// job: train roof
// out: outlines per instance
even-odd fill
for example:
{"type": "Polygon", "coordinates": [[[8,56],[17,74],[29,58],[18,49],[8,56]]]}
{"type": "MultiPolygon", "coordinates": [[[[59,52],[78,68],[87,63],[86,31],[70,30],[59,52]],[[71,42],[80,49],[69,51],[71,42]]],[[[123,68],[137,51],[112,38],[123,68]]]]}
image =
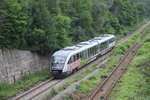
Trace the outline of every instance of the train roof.
{"type": "Polygon", "coordinates": [[[101,36],[90,39],[89,41],[81,42],[80,43],[73,46],[66,47],[60,50],[55,52],[53,55],[54,56],[61,56],[66,57],[70,54],[76,52],[82,51],[88,48],[96,45],[102,43],[107,40],[112,38],[116,36],[113,35],[111,34],[103,34],[105,35],[101,35],[101,36]]]}

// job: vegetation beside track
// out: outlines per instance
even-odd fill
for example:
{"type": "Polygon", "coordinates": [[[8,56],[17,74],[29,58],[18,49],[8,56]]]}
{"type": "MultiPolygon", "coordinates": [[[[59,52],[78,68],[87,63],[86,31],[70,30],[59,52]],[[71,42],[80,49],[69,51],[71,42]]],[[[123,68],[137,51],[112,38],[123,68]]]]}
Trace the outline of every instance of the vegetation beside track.
{"type": "Polygon", "coordinates": [[[46,79],[50,77],[50,73],[49,70],[46,69],[39,72],[37,72],[33,75],[29,75],[25,76],[22,80],[18,81],[14,82],[16,83],[10,84],[6,83],[0,84],[0,100],[5,100],[12,96],[13,96],[18,93],[24,90],[30,89],[28,88],[34,85],[40,81],[46,80],[46,79]]]}
{"type": "Polygon", "coordinates": [[[129,68],[128,69],[127,73],[123,75],[123,77],[120,81],[120,82],[115,89],[112,96],[112,100],[122,100],[122,97],[125,100],[149,100],[150,98],[150,80],[150,48],[150,31],[149,34],[144,41],[143,45],[139,50],[136,56],[132,62],[131,63],[129,68]]]}
{"type": "MultiPolygon", "coordinates": [[[[137,39],[140,35],[140,33],[139,33],[135,35],[129,40],[128,40],[122,44],[116,47],[112,52],[112,54],[110,58],[111,60],[107,63],[106,64],[102,69],[100,68],[99,67],[100,73],[91,77],[87,80],[85,80],[81,81],[80,85],[76,87],[78,88],[76,90],[75,93],[80,94],[87,94],[91,92],[92,92],[95,87],[100,81],[103,77],[107,76],[110,72],[110,68],[111,70],[115,65],[116,67],[116,63],[118,63],[120,59],[123,55],[137,39]]],[[[96,66],[98,64],[95,64],[95,66],[91,68],[87,69],[86,71],[79,75],[74,79],[70,80],[67,82],[62,86],[56,89],[53,89],[48,95],[43,98],[45,100],[47,100],[47,98],[51,98],[58,94],[61,91],[65,89],[70,85],[75,82],[79,81],[80,80],[87,75],[97,69],[94,68],[98,68],[96,66]]],[[[71,97],[64,97],[67,98],[73,98],[71,97]]]]}
{"type": "MultiPolygon", "coordinates": [[[[146,27],[142,32],[135,35],[129,40],[128,40],[125,42],[116,47],[112,52],[112,54],[110,58],[114,58],[113,59],[109,59],[111,60],[107,63],[105,65],[103,68],[104,69],[101,69],[100,73],[91,77],[87,80],[85,82],[85,80],[81,82],[74,93],[76,94],[80,94],[87,95],[93,91],[99,83],[102,78],[108,75],[113,67],[118,64],[119,61],[123,55],[130,47],[132,45],[137,41],[139,41],[138,38],[141,34],[147,32],[147,31],[149,28],[150,27],[146,27]]],[[[70,96],[67,96],[66,95],[65,100],[67,100],[74,99],[70,96]]]]}

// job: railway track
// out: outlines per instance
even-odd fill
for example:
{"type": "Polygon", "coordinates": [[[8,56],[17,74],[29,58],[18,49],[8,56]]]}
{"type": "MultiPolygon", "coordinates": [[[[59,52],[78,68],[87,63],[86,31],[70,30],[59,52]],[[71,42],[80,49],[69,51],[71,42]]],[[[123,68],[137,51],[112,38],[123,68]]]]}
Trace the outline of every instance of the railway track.
{"type": "Polygon", "coordinates": [[[109,95],[111,91],[114,87],[123,73],[124,73],[128,65],[131,61],[139,48],[141,45],[139,43],[135,43],[128,51],[124,56],[122,60],[120,62],[113,70],[109,76],[107,76],[107,77],[98,87],[90,97],[89,100],[107,100],[108,96],[109,95]]]}
{"type": "MultiPolygon", "coordinates": [[[[34,100],[40,95],[50,89],[54,86],[61,82],[64,79],[58,80],[54,80],[54,78],[52,78],[48,80],[39,85],[20,95],[19,95],[12,99],[13,100],[34,100]]],[[[126,57],[131,56],[135,54],[137,49],[135,48],[139,48],[140,45],[139,44],[135,44],[132,48],[130,48],[129,52],[123,57],[125,58],[120,61],[124,62],[122,61],[126,60],[126,57]]],[[[132,33],[132,34],[121,39],[116,42],[116,45],[118,45],[124,42],[129,39],[135,34],[139,32],[136,31],[132,33]]],[[[94,92],[94,93],[90,98],[89,100],[93,100],[96,95],[98,92],[101,87],[104,86],[105,81],[104,83],[103,81],[103,85],[101,85],[100,84],[99,89],[96,90],[97,92],[94,92]]],[[[121,73],[123,73],[125,70],[125,68],[118,67],[112,71],[116,72],[118,68],[121,69],[122,72],[118,72],[121,73]]],[[[148,24],[149,26],[150,22],[148,22],[148,23],[144,25],[140,28],[137,30],[142,31],[148,24]]],[[[105,100],[106,97],[107,99],[107,95],[105,95],[110,93],[108,92],[106,93],[106,94],[101,96],[101,97],[105,97],[104,98],[103,100],[105,100]]],[[[117,80],[115,80],[111,83],[114,83],[114,85],[116,84],[117,80]]],[[[108,76],[106,79],[108,80],[108,79],[112,77],[108,76]]],[[[113,87],[113,85],[110,89],[110,92],[111,90],[113,87]]],[[[122,65],[121,63],[117,66],[122,65]]],[[[107,56],[109,55],[105,55],[103,56],[107,56]]],[[[119,77],[122,75],[118,75],[119,77]]],[[[105,90],[101,91],[104,92],[104,91],[105,90]]],[[[94,62],[97,60],[93,61],[94,62]]],[[[102,57],[101,59],[103,59],[102,57]]]]}
{"type": "Polygon", "coordinates": [[[44,82],[36,87],[35,87],[28,91],[20,95],[13,99],[14,100],[31,100],[35,98],[37,96],[43,93],[47,90],[51,88],[55,85],[61,82],[63,80],[55,80],[52,84],[51,82],[55,79],[53,78],[50,79],[44,82]],[[44,88],[40,91],[37,90],[39,89],[41,89],[39,88],[44,88]],[[44,86],[45,86],[48,85],[45,89],[44,86]],[[32,96],[27,96],[30,95],[33,94],[32,96]]]}

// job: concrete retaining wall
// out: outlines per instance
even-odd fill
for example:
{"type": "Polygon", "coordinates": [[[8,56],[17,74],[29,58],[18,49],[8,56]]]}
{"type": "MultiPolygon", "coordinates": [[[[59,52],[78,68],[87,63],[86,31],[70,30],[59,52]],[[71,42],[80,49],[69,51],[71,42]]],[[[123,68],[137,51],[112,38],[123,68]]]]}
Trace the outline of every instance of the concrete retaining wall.
{"type": "Polygon", "coordinates": [[[47,68],[49,67],[50,63],[50,57],[48,56],[38,55],[38,54],[27,51],[18,51],[20,50],[8,51],[0,50],[0,83],[5,82],[13,83],[15,81],[22,78],[24,76],[30,73],[33,73],[42,69],[47,68]]]}

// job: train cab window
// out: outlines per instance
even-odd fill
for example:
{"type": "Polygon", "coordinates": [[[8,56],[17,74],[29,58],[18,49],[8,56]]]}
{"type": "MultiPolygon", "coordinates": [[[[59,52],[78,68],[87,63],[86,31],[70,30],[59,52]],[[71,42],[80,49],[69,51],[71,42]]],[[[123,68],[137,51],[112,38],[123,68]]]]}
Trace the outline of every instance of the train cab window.
{"type": "Polygon", "coordinates": [[[68,62],[69,65],[71,62],[71,57],[68,62]]]}
{"type": "Polygon", "coordinates": [[[73,57],[70,57],[69,62],[68,60],[68,64],[72,63],[73,61],[73,57]]]}

